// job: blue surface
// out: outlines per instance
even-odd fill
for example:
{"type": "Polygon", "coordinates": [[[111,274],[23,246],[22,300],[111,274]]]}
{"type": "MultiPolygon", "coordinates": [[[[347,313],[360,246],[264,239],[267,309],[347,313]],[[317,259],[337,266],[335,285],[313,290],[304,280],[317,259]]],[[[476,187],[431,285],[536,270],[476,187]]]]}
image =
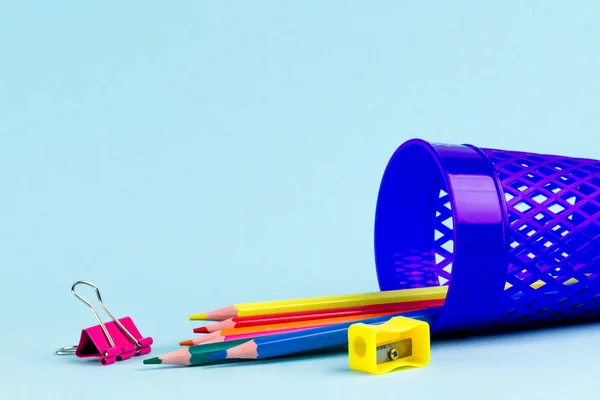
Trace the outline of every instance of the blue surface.
{"type": "Polygon", "coordinates": [[[379,181],[392,152],[407,138],[418,137],[431,141],[599,158],[600,50],[597,2],[503,1],[493,6],[476,2],[384,2],[356,5],[317,1],[283,5],[278,2],[106,2],[94,6],[73,1],[54,4],[11,2],[0,7],[0,280],[3,356],[0,371],[6,398],[140,398],[259,397],[256,393],[269,387],[260,397],[277,399],[395,397],[490,399],[594,398],[600,388],[598,326],[594,325],[433,344],[430,367],[375,377],[349,371],[345,354],[234,366],[180,369],[145,366],[137,359],[102,368],[96,362],[52,355],[56,347],[77,342],[81,328],[94,324],[93,315],[68,290],[80,278],[96,282],[113,314],[133,316],[143,334],[154,336],[153,356],[174,349],[178,341],[192,337],[188,315],[236,302],[377,290],[373,253],[373,217],[379,181]]]}

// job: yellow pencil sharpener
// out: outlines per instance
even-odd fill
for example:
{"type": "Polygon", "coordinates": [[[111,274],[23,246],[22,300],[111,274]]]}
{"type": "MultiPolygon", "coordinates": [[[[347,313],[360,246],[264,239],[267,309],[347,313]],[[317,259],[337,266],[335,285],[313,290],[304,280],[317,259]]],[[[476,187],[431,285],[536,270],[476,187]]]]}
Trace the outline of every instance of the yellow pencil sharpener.
{"type": "Polygon", "coordinates": [[[378,325],[371,325],[360,323],[351,325],[348,332],[349,367],[355,370],[374,374],[384,374],[396,369],[406,367],[423,367],[429,364],[430,356],[430,330],[427,322],[404,317],[393,317],[388,322],[378,325]]]}

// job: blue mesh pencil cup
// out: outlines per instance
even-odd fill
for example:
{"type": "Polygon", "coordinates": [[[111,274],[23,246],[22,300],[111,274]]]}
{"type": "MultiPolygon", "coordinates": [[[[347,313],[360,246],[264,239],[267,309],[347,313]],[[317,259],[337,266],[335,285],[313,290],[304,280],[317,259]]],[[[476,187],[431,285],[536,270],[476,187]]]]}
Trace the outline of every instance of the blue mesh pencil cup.
{"type": "Polygon", "coordinates": [[[380,290],[389,290],[433,286],[448,286],[448,293],[442,311],[431,324],[431,332],[435,334],[503,327],[531,326],[540,323],[596,318],[600,315],[600,232],[600,162],[595,160],[480,148],[470,145],[453,145],[435,144],[416,139],[403,143],[392,156],[384,173],[378,195],[375,222],[375,254],[380,290]]]}

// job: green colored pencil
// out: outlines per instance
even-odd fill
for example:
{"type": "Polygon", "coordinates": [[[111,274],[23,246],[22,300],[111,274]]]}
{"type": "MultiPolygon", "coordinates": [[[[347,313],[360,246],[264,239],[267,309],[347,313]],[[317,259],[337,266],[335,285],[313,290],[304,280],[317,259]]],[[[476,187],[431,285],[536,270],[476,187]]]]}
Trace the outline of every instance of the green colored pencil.
{"type": "Polygon", "coordinates": [[[215,361],[209,359],[210,354],[228,349],[235,346],[242,344],[250,340],[251,339],[242,339],[232,341],[192,346],[182,348],[176,351],[159,356],[143,360],[143,364],[167,364],[189,366],[213,363],[215,361]]]}

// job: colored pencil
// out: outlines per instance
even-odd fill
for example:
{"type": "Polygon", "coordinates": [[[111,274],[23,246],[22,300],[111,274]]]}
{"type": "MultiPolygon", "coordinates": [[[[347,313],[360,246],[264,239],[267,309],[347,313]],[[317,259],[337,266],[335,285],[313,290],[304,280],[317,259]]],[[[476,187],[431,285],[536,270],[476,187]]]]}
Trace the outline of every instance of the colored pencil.
{"type": "Polygon", "coordinates": [[[306,329],[311,327],[320,326],[331,325],[346,322],[354,321],[362,319],[373,318],[386,315],[394,314],[394,312],[389,311],[387,312],[373,313],[361,315],[354,315],[341,317],[312,320],[277,324],[252,326],[243,328],[237,328],[222,330],[220,331],[223,336],[249,333],[285,329],[302,328],[306,329]]]}
{"type": "Polygon", "coordinates": [[[320,310],[285,313],[231,318],[223,321],[220,321],[210,325],[194,328],[194,333],[210,333],[219,330],[265,325],[323,319],[357,315],[362,315],[377,312],[399,312],[410,311],[439,306],[443,304],[445,299],[437,299],[433,300],[429,300],[382,304],[377,304],[364,306],[348,307],[320,310]]]}
{"type": "Polygon", "coordinates": [[[214,352],[228,349],[246,342],[251,339],[247,339],[245,340],[241,340],[196,346],[192,346],[180,349],[176,351],[159,356],[143,360],[143,364],[169,364],[189,366],[205,364],[213,361],[209,360],[209,355],[214,352]]]}
{"type": "MultiPolygon", "coordinates": [[[[230,335],[234,337],[227,339],[230,337],[221,335],[221,331],[217,331],[206,335],[189,340],[183,341],[179,343],[182,346],[194,346],[204,344],[216,343],[221,342],[239,339],[241,339],[240,335],[230,335]]],[[[299,328],[285,329],[281,329],[269,331],[258,332],[248,333],[244,334],[243,338],[251,338],[285,333],[294,332],[305,329],[301,327],[299,328]]]]}
{"type": "Polygon", "coordinates": [[[402,316],[428,321],[442,308],[438,307],[428,309],[405,313],[401,313],[339,324],[289,333],[253,339],[235,347],[213,353],[209,356],[209,360],[240,359],[262,359],[293,354],[313,350],[323,349],[348,343],[348,328],[355,323],[381,324],[396,316],[402,316]]]}
{"type": "Polygon", "coordinates": [[[249,334],[278,331],[290,329],[306,329],[321,326],[331,325],[344,322],[360,320],[360,319],[371,318],[392,314],[390,311],[386,313],[376,313],[359,316],[354,316],[308,321],[295,322],[289,323],[258,326],[243,328],[239,328],[217,331],[204,336],[179,343],[183,345],[195,345],[200,343],[207,342],[207,335],[212,339],[214,334],[218,332],[220,336],[236,335],[243,334],[249,334]]]}
{"type": "Polygon", "coordinates": [[[242,334],[237,334],[224,336],[220,335],[212,338],[200,344],[208,344],[226,342],[244,339],[250,339],[259,337],[275,335],[276,334],[280,334],[304,330],[307,328],[296,328],[292,329],[288,329],[268,331],[261,332],[257,332],[242,334]]]}
{"type": "Polygon", "coordinates": [[[448,287],[444,286],[435,287],[417,288],[357,294],[286,300],[238,304],[220,309],[190,316],[189,320],[207,320],[222,321],[230,318],[255,315],[275,314],[287,312],[310,311],[344,307],[363,306],[377,304],[384,304],[413,301],[441,299],[445,298],[448,287]]]}
{"type": "Polygon", "coordinates": [[[238,322],[234,320],[239,318],[230,318],[225,320],[216,322],[212,324],[195,328],[193,328],[193,333],[204,334],[211,333],[217,331],[225,329],[231,329],[237,327],[238,322]]]}
{"type": "Polygon", "coordinates": [[[276,334],[280,334],[284,333],[301,331],[307,328],[293,328],[295,329],[273,330],[275,331],[258,332],[226,335],[224,336],[220,336],[224,342],[226,342],[244,339],[251,339],[257,337],[266,336],[270,336],[276,334]]]}

